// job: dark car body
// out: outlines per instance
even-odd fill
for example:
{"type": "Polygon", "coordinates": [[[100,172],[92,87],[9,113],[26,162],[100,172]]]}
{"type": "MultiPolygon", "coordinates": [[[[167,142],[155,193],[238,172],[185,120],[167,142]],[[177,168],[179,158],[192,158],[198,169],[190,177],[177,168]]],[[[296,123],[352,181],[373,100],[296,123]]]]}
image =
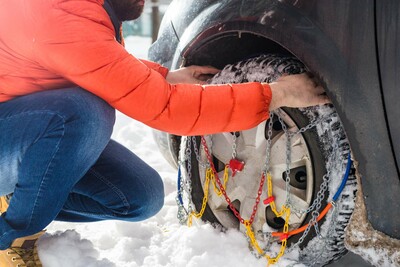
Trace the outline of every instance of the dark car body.
{"type": "Polygon", "coordinates": [[[150,50],[150,58],[174,70],[182,65],[211,65],[221,68],[226,64],[264,53],[290,53],[299,59],[319,77],[340,116],[348,136],[355,159],[358,163],[358,170],[362,177],[362,186],[367,208],[368,218],[374,228],[392,237],[400,239],[400,138],[400,66],[400,1],[396,0],[227,0],[174,0],[169,8],[163,20],[158,39],[150,50]]]}

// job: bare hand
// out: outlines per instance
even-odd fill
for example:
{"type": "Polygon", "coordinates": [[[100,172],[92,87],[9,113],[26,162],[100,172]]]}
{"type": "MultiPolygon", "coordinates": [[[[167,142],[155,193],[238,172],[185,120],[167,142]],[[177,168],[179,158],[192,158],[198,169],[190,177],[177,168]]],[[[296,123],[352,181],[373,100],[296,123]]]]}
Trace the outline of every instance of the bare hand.
{"type": "Polygon", "coordinates": [[[193,65],[187,67],[181,68],[177,70],[171,71],[168,74],[166,78],[167,81],[172,84],[182,83],[197,84],[205,84],[206,79],[207,80],[220,71],[220,70],[210,66],[199,66],[193,65]]]}
{"type": "Polygon", "coordinates": [[[315,106],[316,105],[330,103],[330,101],[324,93],[324,89],[320,86],[316,84],[314,80],[310,78],[307,74],[299,74],[295,75],[289,75],[280,77],[276,82],[269,84],[271,88],[272,94],[272,99],[270,105],[270,110],[276,109],[280,107],[295,107],[297,108],[302,107],[315,106]]]}

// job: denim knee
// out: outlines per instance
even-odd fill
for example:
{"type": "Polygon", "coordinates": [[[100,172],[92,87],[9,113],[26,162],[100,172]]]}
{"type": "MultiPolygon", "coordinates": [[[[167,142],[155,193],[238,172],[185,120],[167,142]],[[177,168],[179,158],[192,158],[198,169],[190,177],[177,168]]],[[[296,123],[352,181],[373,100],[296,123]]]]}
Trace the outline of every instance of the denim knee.
{"type": "Polygon", "coordinates": [[[162,180],[160,176],[157,172],[152,169],[152,171],[148,173],[148,177],[152,182],[142,186],[140,194],[129,196],[128,198],[129,206],[128,213],[124,215],[124,220],[133,221],[138,221],[147,219],[155,215],[160,211],[164,204],[164,186],[162,180]]]}
{"type": "Polygon", "coordinates": [[[158,174],[155,170],[153,174],[155,178],[156,177],[158,178],[153,180],[157,181],[157,182],[153,184],[152,191],[152,193],[147,195],[147,199],[146,200],[148,204],[146,205],[147,207],[146,211],[143,216],[147,217],[148,218],[155,215],[156,214],[160,211],[164,204],[164,196],[165,198],[164,191],[164,186],[161,178],[159,174],[158,174]]]}

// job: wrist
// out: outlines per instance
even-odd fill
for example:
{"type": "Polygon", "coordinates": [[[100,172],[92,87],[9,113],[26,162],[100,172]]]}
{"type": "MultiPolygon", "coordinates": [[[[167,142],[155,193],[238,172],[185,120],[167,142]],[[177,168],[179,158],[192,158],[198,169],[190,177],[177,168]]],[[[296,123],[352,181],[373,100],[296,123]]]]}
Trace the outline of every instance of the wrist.
{"type": "Polygon", "coordinates": [[[168,83],[173,84],[174,84],[178,83],[176,70],[172,71],[168,71],[168,72],[165,77],[165,79],[166,79],[168,83]]]}
{"type": "Polygon", "coordinates": [[[271,89],[271,93],[272,95],[269,107],[269,111],[275,110],[276,109],[282,106],[283,92],[282,88],[279,87],[281,87],[279,82],[272,82],[274,83],[270,83],[269,85],[271,89]]]}

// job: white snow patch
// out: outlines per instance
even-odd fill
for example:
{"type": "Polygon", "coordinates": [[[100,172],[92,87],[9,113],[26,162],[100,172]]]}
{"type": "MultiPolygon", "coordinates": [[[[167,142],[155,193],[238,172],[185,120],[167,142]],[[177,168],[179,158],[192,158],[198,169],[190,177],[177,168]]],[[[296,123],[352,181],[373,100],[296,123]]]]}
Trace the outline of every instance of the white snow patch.
{"type": "Polygon", "coordinates": [[[69,230],[64,232],[56,232],[51,235],[50,234],[46,234],[39,239],[38,244],[40,248],[39,252],[39,256],[44,266],[73,267],[111,267],[116,265],[105,259],[99,260],[99,252],[94,247],[92,242],[86,239],[82,239],[80,234],[73,230],[69,230]]]}

